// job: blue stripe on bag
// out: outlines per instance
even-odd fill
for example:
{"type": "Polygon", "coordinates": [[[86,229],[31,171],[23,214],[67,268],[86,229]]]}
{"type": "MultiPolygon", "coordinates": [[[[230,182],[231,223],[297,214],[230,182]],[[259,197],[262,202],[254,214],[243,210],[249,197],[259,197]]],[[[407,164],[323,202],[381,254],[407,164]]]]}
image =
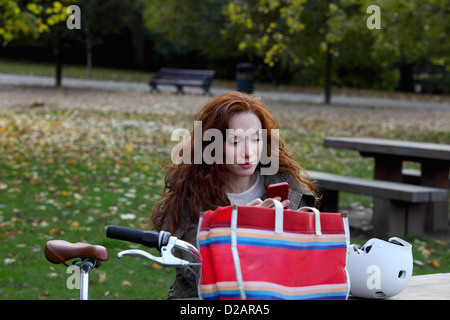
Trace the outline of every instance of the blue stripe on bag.
{"type": "MultiPolygon", "coordinates": [[[[286,295],[279,293],[275,292],[258,290],[254,291],[250,290],[245,290],[248,299],[258,299],[281,300],[298,300],[302,299],[313,300],[332,300],[336,299],[338,300],[345,299],[347,295],[347,292],[330,292],[309,294],[299,295],[286,295]]],[[[235,290],[217,290],[219,291],[207,293],[202,294],[202,298],[206,300],[215,300],[220,298],[225,299],[233,299],[240,298],[239,291],[235,290]]]]}
{"type": "Polygon", "coordinates": [[[252,299],[258,299],[281,300],[302,300],[300,299],[314,300],[315,299],[322,300],[345,299],[347,292],[338,292],[332,293],[328,292],[324,293],[319,293],[300,295],[286,295],[279,293],[268,291],[246,291],[247,298],[252,299]]]}
{"type": "MultiPolygon", "coordinates": [[[[288,249],[295,250],[320,250],[346,248],[346,242],[312,242],[308,243],[302,242],[293,242],[281,240],[276,240],[259,238],[243,237],[237,236],[237,245],[244,245],[264,247],[268,247],[288,249]]],[[[199,241],[200,248],[207,247],[211,245],[230,244],[231,240],[230,236],[219,236],[217,237],[212,237],[207,240],[203,240],[199,241]]]]}

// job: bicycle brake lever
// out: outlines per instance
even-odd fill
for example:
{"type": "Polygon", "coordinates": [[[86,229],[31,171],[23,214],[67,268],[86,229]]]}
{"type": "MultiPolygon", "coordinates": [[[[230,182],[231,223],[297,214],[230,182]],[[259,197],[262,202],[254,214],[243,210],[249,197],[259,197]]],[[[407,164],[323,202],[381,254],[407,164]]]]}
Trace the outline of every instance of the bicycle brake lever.
{"type": "Polygon", "coordinates": [[[156,257],[149,253],[145,251],[137,249],[132,249],[123,251],[118,253],[118,257],[119,259],[126,255],[144,258],[152,261],[164,267],[179,267],[196,265],[200,265],[200,263],[194,263],[175,257],[172,252],[178,239],[174,237],[170,237],[168,241],[167,245],[161,248],[161,257],[156,257]]]}

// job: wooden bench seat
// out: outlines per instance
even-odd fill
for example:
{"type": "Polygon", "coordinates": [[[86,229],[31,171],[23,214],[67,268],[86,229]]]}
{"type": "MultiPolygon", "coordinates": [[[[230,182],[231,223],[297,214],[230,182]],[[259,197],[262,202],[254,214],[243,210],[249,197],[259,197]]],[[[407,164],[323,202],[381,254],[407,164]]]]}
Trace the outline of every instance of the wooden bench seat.
{"type": "Polygon", "coordinates": [[[203,70],[181,69],[165,68],[161,68],[157,73],[153,74],[149,82],[151,88],[151,92],[155,91],[159,92],[158,85],[174,85],[177,89],[177,94],[180,93],[184,94],[183,88],[184,86],[199,87],[203,88],[205,94],[210,94],[210,87],[215,74],[215,70],[203,70]]]}
{"type": "MultiPolygon", "coordinates": [[[[420,184],[421,177],[421,173],[420,170],[410,169],[404,169],[403,168],[402,173],[403,182],[406,183],[418,185],[420,184]]],[[[449,182],[450,180],[450,175],[449,177],[449,182]]]]}
{"type": "Polygon", "coordinates": [[[309,176],[313,179],[317,181],[319,187],[323,192],[323,198],[320,205],[320,211],[325,211],[334,212],[338,211],[339,192],[345,192],[373,196],[373,228],[375,236],[386,238],[391,236],[420,235],[424,233],[425,204],[431,202],[447,201],[448,197],[448,191],[444,189],[393,182],[381,180],[375,180],[344,176],[335,174],[313,171],[308,171],[309,176]]]}

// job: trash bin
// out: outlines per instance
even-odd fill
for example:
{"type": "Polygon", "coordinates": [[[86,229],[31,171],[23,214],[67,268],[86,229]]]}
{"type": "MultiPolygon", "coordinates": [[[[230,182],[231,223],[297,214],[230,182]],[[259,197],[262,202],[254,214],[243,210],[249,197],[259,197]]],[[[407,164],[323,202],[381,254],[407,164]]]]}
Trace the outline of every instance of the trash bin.
{"type": "Polygon", "coordinates": [[[254,68],[253,64],[249,63],[239,63],[236,67],[236,79],[237,85],[236,90],[245,93],[252,93],[253,91],[254,72],[254,68]]]}

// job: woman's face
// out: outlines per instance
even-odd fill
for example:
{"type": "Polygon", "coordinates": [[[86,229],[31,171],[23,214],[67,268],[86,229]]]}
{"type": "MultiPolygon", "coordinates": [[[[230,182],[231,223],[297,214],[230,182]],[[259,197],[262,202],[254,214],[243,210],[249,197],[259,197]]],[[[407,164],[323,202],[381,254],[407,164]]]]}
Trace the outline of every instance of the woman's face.
{"type": "Polygon", "coordinates": [[[263,146],[262,135],[262,124],[258,117],[253,112],[243,112],[232,116],[229,121],[229,128],[227,131],[225,143],[225,162],[229,171],[233,175],[242,177],[245,176],[251,176],[254,172],[260,160],[263,146]]]}

